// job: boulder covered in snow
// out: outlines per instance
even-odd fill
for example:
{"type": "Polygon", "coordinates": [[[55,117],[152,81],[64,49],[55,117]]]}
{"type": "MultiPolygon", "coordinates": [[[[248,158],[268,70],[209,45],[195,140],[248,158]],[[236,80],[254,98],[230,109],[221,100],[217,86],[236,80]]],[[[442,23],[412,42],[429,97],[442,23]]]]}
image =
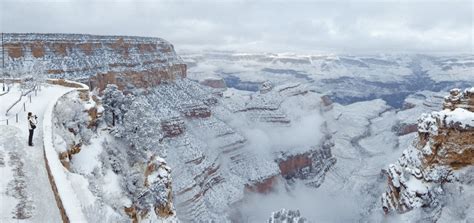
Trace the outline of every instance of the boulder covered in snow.
{"type": "Polygon", "coordinates": [[[273,85],[270,81],[266,81],[262,83],[260,87],[260,93],[265,93],[269,92],[273,89],[273,85]]]}

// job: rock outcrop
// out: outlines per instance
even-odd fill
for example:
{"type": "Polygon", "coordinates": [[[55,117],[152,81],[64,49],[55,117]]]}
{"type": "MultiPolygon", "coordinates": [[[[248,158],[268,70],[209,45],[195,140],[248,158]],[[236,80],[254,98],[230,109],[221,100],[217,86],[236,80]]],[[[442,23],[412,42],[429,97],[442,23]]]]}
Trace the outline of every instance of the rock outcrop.
{"type": "Polygon", "coordinates": [[[260,87],[260,93],[262,93],[263,94],[271,91],[273,87],[273,85],[270,81],[266,81],[262,83],[260,87]]]}
{"type": "Polygon", "coordinates": [[[459,90],[461,89],[453,89],[450,91],[450,95],[445,97],[445,100],[443,104],[443,109],[447,109],[454,110],[458,108],[462,108],[469,111],[474,112],[474,88],[469,88],[471,89],[467,89],[464,91],[459,90]]]}
{"type": "Polygon", "coordinates": [[[463,181],[458,175],[465,169],[474,166],[474,88],[463,90],[453,89],[445,99],[442,111],[422,115],[418,121],[418,138],[410,148],[406,149],[396,163],[390,165],[387,170],[389,190],[382,195],[383,210],[387,213],[394,212],[403,213],[416,208],[421,208],[439,210],[443,206],[440,199],[445,193],[445,184],[458,183],[463,181]]]}
{"type": "Polygon", "coordinates": [[[121,90],[132,87],[145,88],[155,86],[165,81],[169,81],[186,76],[186,66],[176,54],[173,45],[163,39],[148,37],[114,36],[103,36],[79,34],[34,34],[4,33],[2,42],[5,56],[5,71],[9,76],[14,77],[25,75],[36,76],[46,76],[56,78],[63,78],[75,80],[80,80],[94,88],[104,89],[107,84],[116,84],[121,90]]]}
{"type": "Polygon", "coordinates": [[[252,182],[249,182],[245,187],[245,191],[248,192],[263,194],[269,193],[269,192],[273,191],[274,188],[278,182],[279,178],[280,179],[278,175],[274,175],[264,179],[258,179],[252,182]]]}
{"type": "Polygon", "coordinates": [[[177,136],[181,134],[185,131],[185,127],[184,122],[181,118],[177,117],[173,117],[162,121],[161,124],[161,128],[163,132],[165,137],[173,137],[177,136]]]}
{"type": "MultiPolygon", "coordinates": [[[[94,218],[106,221],[106,216],[100,216],[103,211],[104,207],[112,207],[117,217],[115,218],[133,222],[177,222],[176,212],[173,203],[173,197],[171,173],[171,169],[161,157],[153,155],[144,163],[135,161],[132,156],[126,154],[129,147],[113,141],[113,146],[103,140],[103,144],[97,143],[103,133],[97,131],[98,126],[103,127],[103,120],[101,116],[103,108],[100,104],[100,100],[94,95],[85,100],[81,97],[81,93],[72,93],[63,97],[55,108],[54,128],[56,149],[59,154],[61,162],[70,172],[78,178],[84,179],[89,185],[96,185],[90,192],[85,189],[74,191],[79,194],[86,192],[98,197],[103,196],[110,197],[112,193],[116,200],[103,199],[102,204],[93,211],[87,210],[89,204],[82,200],[83,209],[92,216],[88,215],[88,219],[94,218]],[[108,173],[109,178],[105,182],[102,174],[89,178],[88,167],[100,163],[95,169],[96,173],[108,173]],[[110,184],[115,181],[116,186],[104,195],[100,188],[110,184]],[[101,160],[96,156],[87,156],[93,153],[99,153],[104,152],[101,160]],[[79,161],[86,156],[87,162],[79,161]],[[124,182],[122,187],[116,182],[124,182]]],[[[179,126],[176,130],[169,126],[182,125],[182,121],[174,120],[167,127],[163,126],[170,134],[168,138],[179,133],[179,126]]]]}
{"type": "Polygon", "coordinates": [[[320,147],[307,150],[303,152],[293,153],[281,153],[279,157],[276,159],[282,176],[286,179],[291,180],[299,179],[304,181],[306,185],[314,187],[319,187],[324,180],[324,176],[331,166],[332,167],[336,162],[336,158],[332,157],[331,149],[334,145],[329,135],[327,135],[320,147]]]}
{"type": "Polygon", "coordinates": [[[159,220],[172,222],[176,220],[176,213],[173,204],[171,178],[171,168],[166,164],[165,160],[160,157],[153,156],[147,166],[144,175],[144,184],[143,190],[135,200],[131,207],[124,208],[124,211],[132,218],[133,222],[140,222],[144,220],[149,221],[157,221],[159,220]]]}
{"type": "Polygon", "coordinates": [[[227,87],[223,78],[217,77],[208,77],[201,81],[200,80],[200,84],[214,88],[218,88],[222,89],[227,87]]]}
{"type": "Polygon", "coordinates": [[[402,123],[400,124],[394,128],[392,129],[398,134],[396,135],[401,136],[409,134],[415,132],[417,132],[418,128],[418,125],[416,123],[410,124],[406,123],[402,123]]]}
{"type": "Polygon", "coordinates": [[[282,209],[280,210],[272,213],[272,214],[268,221],[268,223],[304,223],[308,222],[306,218],[302,217],[299,211],[300,210],[293,211],[295,210],[290,210],[282,209]]]}

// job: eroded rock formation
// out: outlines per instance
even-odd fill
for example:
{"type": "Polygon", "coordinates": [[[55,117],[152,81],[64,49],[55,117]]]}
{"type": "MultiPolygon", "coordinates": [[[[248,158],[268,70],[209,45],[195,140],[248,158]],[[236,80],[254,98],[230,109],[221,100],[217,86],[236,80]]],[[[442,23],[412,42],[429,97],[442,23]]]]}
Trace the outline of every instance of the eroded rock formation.
{"type": "Polygon", "coordinates": [[[336,163],[336,158],[332,157],[331,149],[334,145],[329,135],[327,135],[319,148],[311,149],[303,152],[291,153],[281,153],[279,157],[276,159],[282,176],[286,179],[293,180],[298,179],[303,180],[308,185],[314,187],[319,187],[322,182],[323,182],[325,173],[336,163]]]}
{"type": "Polygon", "coordinates": [[[214,88],[225,88],[227,87],[223,78],[210,77],[205,79],[199,82],[202,83],[200,84],[214,88]]]}
{"type": "Polygon", "coordinates": [[[462,181],[458,175],[463,169],[474,166],[474,87],[463,91],[456,89],[451,90],[450,95],[445,98],[442,111],[422,115],[418,122],[418,138],[410,148],[406,149],[396,163],[390,165],[387,171],[389,189],[382,197],[383,208],[385,213],[394,212],[404,213],[415,208],[434,208],[442,206],[439,198],[445,194],[445,184],[453,183],[462,181]]]}
{"type": "Polygon", "coordinates": [[[308,222],[306,218],[302,217],[299,211],[300,210],[293,211],[295,210],[290,210],[282,209],[280,210],[272,213],[272,214],[268,221],[268,223],[303,223],[308,222]]]}
{"type": "Polygon", "coordinates": [[[171,178],[171,169],[161,157],[153,156],[147,165],[144,174],[144,183],[142,191],[138,197],[135,200],[131,207],[124,208],[124,210],[133,220],[133,222],[140,222],[144,220],[151,221],[165,220],[171,222],[175,219],[176,213],[173,204],[171,178]]]}
{"type": "MultiPolygon", "coordinates": [[[[317,187],[321,183],[328,168],[333,165],[335,161],[330,152],[331,146],[330,139],[322,139],[322,143],[298,149],[298,153],[278,153],[266,155],[259,154],[251,148],[252,143],[242,131],[247,122],[262,125],[279,128],[291,128],[293,119],[281,108],[281,104],[285,101],[308,93],[307,87],[299,84],[290,84],[274,88],[264,94],[257,93],[250,98],[241,100],[216,96],[211,89],[187,79],[181,79],[169,84],[163,84],[154,88],[147,96],[149,103],[154,106],[156,115],[164,120],[175,120],[170,122],[162,122],[162,128],[166,136],[162,142],[167,151],[167,160],[174,171],[173,188],[175,192],[175,203],[179,219],[185,221],[204,221],[213,220],[221,222],[229,219],[229,209],[235,209],[235,205],[244,200],[247,193],[268,193],[274,190],[278,184],[299,179],[308,185],[317,187]],[[300,162],[301,157],[306,157],[308,162],[300,162]],[[235,125],[235,121],[243,122],[235,125]]],[[[281,148],[282,152],[293,148],[281,148]]]]}
{"type": "MultiPolygon", "coordinates": [[[[84,109],[83,105],[76,109],[82,114],[67,113],[72,106],[65,106],[62,117],[58,124],[67,123],[62,130],[69,136],[74,133],[68,131],[69,126],[77,133],[75,117],[68,117],[63,114],[88,116],[81,130],[100,128],[109,135],[95,138],[98,142],[83,145],[79,154],[102,148],[98,165],[90,169],[72,161],[72,168],[85,177],[98,174],[83,180],[100,187],[107,180],[125,181],[125,185],[117,186],[118,193],[128,198],[129,202],[123,200],[104,202],[122,215],[128,214],[133,220],[173,217],[175,212],[170,202],[176,203],[176,212],[183,221],[208,221],[223,222],[229,219],[228,210],[243,200],[247,192],[265,193],[271,191],[276,184],[285,180],[302,179],[307,185],[319,186],[327,170],[335,161],[330,152],[330,143],[316,141],[310,145],[298,149],[298,153],[288,153],[280,158],[278,153],[293,149],[291,145],[275,149],[275,153],[263,155],[254,151],[258,145],[253,145],[244,132],[249,125],[264,126],[268,128],[295,128],[295,118],[281,106],[286,101],[295,100],[294,103],[311,104],[311,111],[317,114],[321,96],[310,89],[309,85],[298,83],[289,83],[277,86],[267,83],[263,84],[262,91],[247,97],[223,97],[222,89],[209,88],[186,78],[186,67],[175,53],[172,45],[164,40],[157,38],[60,34],[4,34],[6,70],[12,77],[28,74],[40,76],[45,73],[48,77],[79,80],[101,91],[109,84],[114,84],[123,97],[133,94],[135,107],[128,107],[123,111],[104,102],[104,119],[117,116],[113,110],[120,110],[122,118],[109,126],[97,127],[108,123],[97,121],[99,109],[92,106],[84,109]],[[136,139],[146,138],[151,135],[138,135],[140,129],[147,129],[146,133],[155,132],[161,145],[149,149],[145,162],[141,161],[137,151],[138,146],[126,141],[123,135],[114,135],[124,123],[123,116],[126,112],[152,115],[148,116],[134,115],[132,119],[153,118],[152,126],[127,126],[128,134],[136,133],[136,139]],[[170,178],[163,177],[160,173],[169,172],[168,165],[173,169],[173,202],[171,196],[170,178]],[[149,160],[149,154],[162,154],[166,155],[167,166],[161,161],[149,160]],[[145,108],[152,111],[148,113],[143,111],[145,103],[150,106],[145,108]]],[[[219,88],[223,86],[221,80],[206,84],[219,88]]],[[[65,138],[66,144],[75,145],[81,141],[65,138]]],[[[144,143],[152,140],[137,140],[144,143]]]]}

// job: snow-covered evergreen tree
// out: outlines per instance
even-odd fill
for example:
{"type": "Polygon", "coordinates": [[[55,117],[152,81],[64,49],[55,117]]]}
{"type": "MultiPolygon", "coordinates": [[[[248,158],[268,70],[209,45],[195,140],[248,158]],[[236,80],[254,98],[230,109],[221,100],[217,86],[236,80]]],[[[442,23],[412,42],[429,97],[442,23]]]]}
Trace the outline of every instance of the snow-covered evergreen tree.
{"type": "Polygon", "coordinates": [[[62,134],[61,137],[70,145],[74,145],[79,143],[83,143],[88,144],[91,138],[94,133],[88,126],[89,117],[85,110],[84,106],[81,102],[79,98],[68,95],[67,100],[63,100],[56,105],[55,110],[55,123],[62,124],[59,126],[67,131],[63,132],[69,132],[74,134],[62,134]]]}
{"type": "Polygon", "coordinates": [[[145,160],[149,159],[148,152],[152,151],[161,153],[160,144],[160,139],[163,137],[161,132],[160,125],[161,121],[160,118],[155,115],[151,106],[144,97],[136,97],[130,107],[130,112],[125,113],[123,120],[124,137],[131,145],[135,149],[128,152],[135,153],[136,157],[140,157],[145,160]]]}
{"type": "Polygon", "coordinates": [[[157,152],[160,156],[164,153],[161,148],[160,141],[163,137],[161,130],[161,119],[153,113],[153,108],[148,102],[145,96],[135,96],[131,94],[125,95],[120,91],[116,85],[108,85],[104,92],[102,99],[105,110],[105,121],[110,125],[114,126],[114,136],[125,139],[133,149],[128,151],[132,158],[138,161],[143,161],[149,158],[148,152],[152,151],[157,152]]]}
{"type": "Polygon", "coordinates": [[[45,82],[47,78],[46,68],[47,66],[45,61],[39,60],[31,60],[26,62],[25,62],[24,66],[23,66],[18,70],[16,74],[16,78],[20,78],[23,79],[20,86],[25,92],[33,89],[40,84],[45,82]]]}
{"type": "Polygon", "coordinates": [[[125,114],[130,108],[131,103],[134,99],[134,96],[130,94],[129,95],[125,95],[120,91],[116,85],[110,84],[109,83],[103,93],[102,101],[105,110],[104,114],[104,118],[107,124],[111,126],[118,126],[114,129],[116,130],[116,134],[119,138],[121,136],[120,125],[118,124],[122,124],[123,118],[125,114]]]}

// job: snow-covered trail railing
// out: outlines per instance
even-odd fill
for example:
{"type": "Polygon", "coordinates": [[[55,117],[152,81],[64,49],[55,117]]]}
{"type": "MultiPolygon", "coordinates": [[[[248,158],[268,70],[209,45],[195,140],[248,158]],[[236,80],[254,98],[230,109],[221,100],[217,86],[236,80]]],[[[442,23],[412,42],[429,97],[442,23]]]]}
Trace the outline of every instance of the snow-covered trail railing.
{"type": "Polygon", "coordinates": [[[0,93],[0,97],[1,96],[8,94],[10,90],[10,87],[8,86],[6,91],[0,93]]]}
{"type": "Polygon", "coordinates": [[[36,89],[36,86],[32,87],[34,88],[28,90],[20,95],[19,99],[12,104],[6,111],[5,115],[7,116],[10,110],[17,105],[20,101],[21,103],[22,98],[32,92],[36,89]]]}
{"type": "Polygon", "coordinates": [[[58,155],[54,147],[53,140],[53,112],[58,100],[64,95],[73,91],[89,91],[89,86],[80,83],[63,80],[51,79],[47,81],[52,84],[56,84],[73,88],[63,94],[55,96],[47,107],[44,115],[43,124],[43,142],[45,161],[52,189],[55,195],[58,207],[60,210],[62,216],[63,222],[87,222],[87,221],[82,211],[81,204],[78,199],[67,176],[67,170],[61,163],[58,155]]]}

